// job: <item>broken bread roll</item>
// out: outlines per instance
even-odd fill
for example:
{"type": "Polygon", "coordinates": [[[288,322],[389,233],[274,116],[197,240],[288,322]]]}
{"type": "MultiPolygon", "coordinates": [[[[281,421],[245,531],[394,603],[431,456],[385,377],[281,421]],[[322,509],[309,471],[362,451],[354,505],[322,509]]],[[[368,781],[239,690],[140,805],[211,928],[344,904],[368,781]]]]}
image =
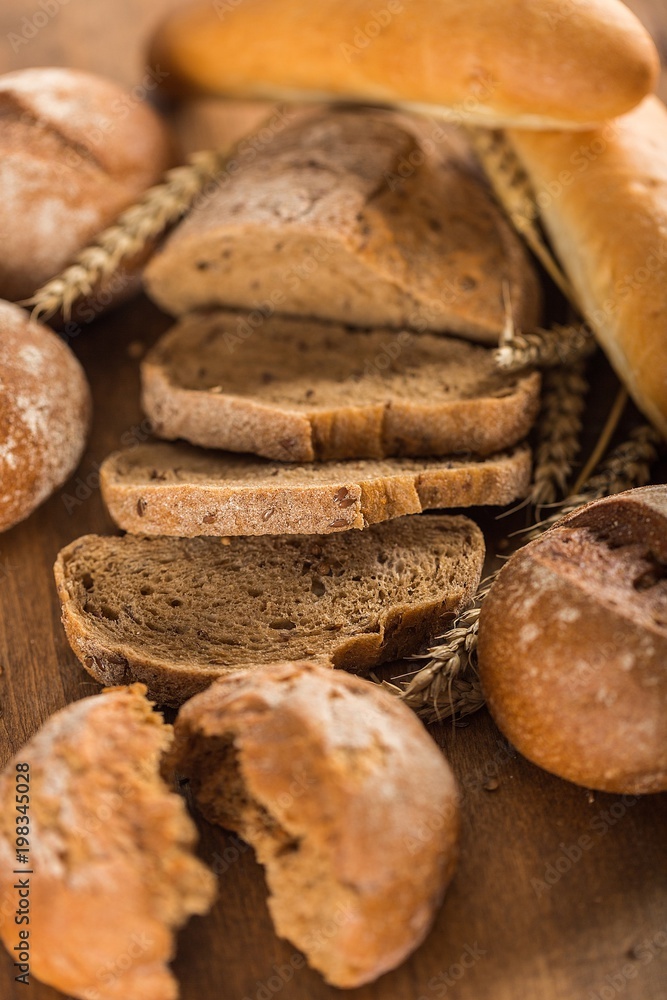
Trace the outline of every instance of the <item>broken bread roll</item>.
{"type": "Polygon", "coordinates": [[[255,454],[283,462],[337,461],[352,458],[419,457],[464,454],[487,456],[512,446],[527,436],[539,411],[540,375],[535,372],[505,373],[496,366],[492,350],[450,337],[383,329],[360,331],[306,319],[215,311],[186,316],[160,339],[141,363],[143,406],[157,436],[172,440],[181,438],[204,447],[255,454]]]}
{"type": "Polygon", "coordinates": [[[47,327],[30,319],[27,313],[16,305],[0,301],[0,531],[6,530],[26,518],[64,482],[78,465],[87,440],[91,418],[91,394],[85,374],[78,360],[62,340],[47,327]]]}
{"type": "Polygon", "coordinates": [[[667,486],[638,489],[594,502],[560,520],[556,526],[512,556],[497,578],[483,605],[479,628],[479,673],[490,711],[502,732],[531,762],[580,785],[609,792],[635,794],[667,790],[667,486]]]}
{"type": "Polygon", "coordinates": [[[647,31],[620,0],[529,0],[393,0],[380,6],[369,0],[322,0],[307,6],[300,0],[199,0],[169,13],[153,40],[149,64],[167,67],[167,87],[202,91],[231,97],[303,100],[335,99],[421,108],[476,125],[510,124],[523,128],[577,128],[605,121],[629,110],[654,88],[659,70],[658,55],[647,31]]]}
{"type": "Polygon", "coordinates": [[[114,453],[105,460],[100,471],[103,496],[112,518],[121,529],[135,534],[192,537],[204,535],[326,534],[357,529],[424,510],[487,505],[505,505],[528,494],[533,460],[527,445],[483,459],[396,459],[319,463],[307,465],[281,464],[250,456],[239,456],[160,442],[149,443],[114,453]]]}
{"type": "Polygon", "coordinates": [[[307,960],[332,985],[350,989],[372,981],[399,964],[418,947],[430,929],[456,865],[460,806],[455,779],[442,753],[412,711],[378,686],[308,662],[279,663],[221,680],[181,708],[175,726],[176,739],[169,763],[189,779],[196,803],[208,820],[236,832],[253,846],[265,870],[270,893],[268,905],[277,932],[305,953],[307,960]]]}
{"type": "Polygon", "coordinates": [[[161,757],[172,742],[172,731],[152,709],[140,684],[129,688],[112,689],[74,703],[55,714],[12,760],[0,777],[0,936],[9,950],[16,947],[20,928],[14,919],[18,898],[15,882],[24,877],[30,892],[29,967],[35,977],[68,995],[85,1000],[176,1000],[178,985],[168,966],[175,952],[174,932],[192,915],[207,912],[214,898],[214,877],[193,854],[196,832],[182,799],[171,791],[160,776],[161,757]],[[17,864],[17,830],[25,825],[29,830],[29,864],[17,864]],[[29,789],[30,809],[24,815],[17,809],[18,793],[24,786],[29,789]]]}
{"type": "Polygon", "coordinates": [[[73,650],[90,673],[104,684],[142,680],[157,702],[177,706],[219,677],[248,667],[290,659],[318,658],[327,664],[359,672],[418,651],[443,630],[451,615],[468,606],[476,593],[486,551],[482,533],[471,520],[458,516],[403,517],[353,533],[219,538],[125,537],[86,536],[60,551],[55,570],[65,629],[73,650]]]}
{"type": "Polygon", "coordinates": [[[532,183],[542,219],[563,267],[574,289],[582,311],[618,375],[644,414],[667,439],[667,256],[664,245],[667,228],[667,109],[656,97],[647,98],[636,110],[596,131],[581,134],[509,132],[509,139],[532,183]]]}
{"type": "Polygon", "coordinates": [[[236,156],[214,192],[199,203],[174,230],[148,264],[144,277],[148,293],[164,311],[177,315],[214,306],[309,317],[359,326],[385,326],[452,333],[495,346],[508,318],[508,302],[515,327],[529,330],[539,323],[541,302],[539,281],[524,246],[498,208],[460,132],[434,123],[426,132],[407,117],[378,111],[325,109],[264,130],[236,156]]]}

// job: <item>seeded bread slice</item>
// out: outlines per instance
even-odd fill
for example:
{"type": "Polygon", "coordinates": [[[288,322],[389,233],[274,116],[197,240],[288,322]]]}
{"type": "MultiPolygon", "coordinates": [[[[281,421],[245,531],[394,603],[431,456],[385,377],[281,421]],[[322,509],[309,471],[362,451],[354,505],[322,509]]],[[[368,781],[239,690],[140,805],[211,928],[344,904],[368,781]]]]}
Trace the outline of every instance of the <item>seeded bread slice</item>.
{"type": "Polygon", "coordinates": [[[175,315],[213,306],[271,310],[361,326],[407,327],[453,333],[495,345],[506,320],[503,287],[507,287],[516,325],[525,329],[538,324],[540,312],[539,282],[520,239],[499,210],[458,129],[432,122],[419,137],[419,126],[407,116],[369,110],[327,110],[252,136],[236,157],[236,168],[175,230],[144,271],[148,292],[163,309],[175,315]]]}
{"type": "Polygon", "coordinates": [[[60,552],[54,571],[63,609],[63,621],[71,646],[87,670],[103,684],[142,680],[159,703],[177,705],[209,685],[216,678],[244,667],[307,657],[361,674],[380,663],[414,653],[442,630],[449,616],[471,601],[478,584],[484,559],[484,539],[478,527],[465,517],[437,516],[407,517],[352,534],[189,539],[85,536],[60,552]]]}
{"type": "Polygon", "coordinates": [[[137,534],[188,537],[207,535],[321,534],[365,528],[372,524],[430,509],[506,504],[526,494],[530,483],[531,453],[526,446],[486,459],[452,460],[389,459],[291,465],[273,463],[264,459],[206,451],[186,445],[149,443],[112,454],[101,466],[101,489],[112,518],[121,529],[137,534]]]}
{"type": "Polygon", "coordinates": [[[256,454],[281,461],[303,462],[396,456],[449,456],[462,453],[486,456],[505,449],[525,438],[538,414],[540,378],[537,373],[507,375],[496,368],[491,350],[453,338],[393,331],[357,331],[307,320],[216,311],[188,316],[168,332],[145,358],[142,369],[144,407],[158,437],[184,440],[206,447],[256,454]]]}

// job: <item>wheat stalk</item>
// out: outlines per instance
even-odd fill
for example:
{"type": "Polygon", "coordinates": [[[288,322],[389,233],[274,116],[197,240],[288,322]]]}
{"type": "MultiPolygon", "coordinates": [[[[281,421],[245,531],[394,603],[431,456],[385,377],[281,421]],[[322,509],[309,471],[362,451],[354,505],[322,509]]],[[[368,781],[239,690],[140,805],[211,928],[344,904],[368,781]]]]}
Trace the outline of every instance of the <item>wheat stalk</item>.
{"type": "Polygon", "coordinates": [[[224,169],[226,158],[217,152],[203,151],[191,156],[187,165],[175,168],[167,172],[162,183],[149,189],[141,200],[121,214],[114,225],[104,231],[96,238],[95,243],[80,252],[69,267],[42,287],[28,300],[20,304],[32,307],[34,318],[48,318],[61,311],[65,319],[69,319],[74,302],[91,294],[100,281],[114,273],[122,261],[136,257],[188,211],[197,197],[211,180],[224,169]]]}
{"type": "Polygon", "coordinates": [[[537,428],[538,439],[532,489],[530,495],[530,502],[537,507],[553,503],[566,492],[568,481],[581,446],[580,439],[585,401],[588,385],[584,376],[585,362],[580,361],[572,366],[553,368],[546,371],[543,376],[542,406],[537,428]]]}
{"type": "Polygon", "coordinates": [[[499,346],[495,353],[495,360],[498,367],[508,372],[515,372],[529,367],[550,368],[574,364],[593,353],[597,346],[590,330],[585,324],[576,325],[555,325],[549,330],[540,329],[530,332],[518,332],[506,328],[501,336],[499,346]]]}
{"type": "MultiPolygon", "coordinates": [[[[404,682],[400,685],[384,682],[383,686],[409,705],[427,723],[471,714],[483,706],[484,702],[477,674],[477,646],[479,623],[482,605],[498,574],[499,570],[485,579],[477,593],[473,606],[457,617],[444,637],[446,641],[432,648],[421,659],[428,659],[427,665],[398,679],[404,682]]],[[[650,467],[657,458],[660,437],[652,427],[643,426],[633,431],[627,441],[617,447],[589,480],[579,495],[566,498],[549,518],[542,521],[527,533],[517,547],[540,535],[565,515],[594,500],[645,484],[650,481],[650,467]]]]}
{"type": "Polygon", "coordinates": [[[472,146],[484,169],[498,199],[516,230],[523,238],[557,286],[574,307],[580,312],[574,291],[548,246],[538,223],[539,211],[532,186],[528,176],[505,134],[501,131],[469,127],[468,132],[472,146]]]}

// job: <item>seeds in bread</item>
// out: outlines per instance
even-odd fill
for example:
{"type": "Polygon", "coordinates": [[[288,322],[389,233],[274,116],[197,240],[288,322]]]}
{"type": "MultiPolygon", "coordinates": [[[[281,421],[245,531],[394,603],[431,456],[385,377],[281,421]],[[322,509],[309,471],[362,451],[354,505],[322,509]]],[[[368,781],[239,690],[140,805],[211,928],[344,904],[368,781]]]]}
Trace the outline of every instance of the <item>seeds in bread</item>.
{"type": "Polygon", "coordinates": [[[183,802],[160,778],[161,757],[172,742],[172,731],[152,709],[141,686],[112,690],[74,703],[52,716],[0,775],[0,936],[10,950],[19,942],[16,921],[17,779],[29,777],[30,799],[30,893],[30,965],[33,975],[71,997],[105,1000],[176,1000],[178,986],[168,966],[175,952],[174,932],[192,915],[207,912],[213,900],[215,879],[194,854],[196,831],[183,802]]]}
{"type": "Polygon", "coordinates": [[[484,558],[484,538],[476,525],[465,517],[427,515],[400,519],[359,532],[319,536],[276,536],[184,539],[86,536],[61,551],[54,571],[63,609],[63,621],[71,646],[87,670],[104,684],[142,680],[158,703],[176,705],[209,685],[216,678],[247,666],[289,659],[318,658],[331,665],[363,674],[379,663],[414,653],[443,629],[449,615],[469,603],[476,591],[484,558]]]}
{"type": "Polygon", "coordinates": [[[499,210],[458,130],[437,123],[423,142],[407,117],[380,112],[323,110],[272,131],[270,140],[252,142],[253,158],[238,156],[238,168],[217,191],[186,217],[152,259],[145,272],[146,290],[162,309],[175,315],[212,307],[275,311],[361,326],[405,327],[452,333],[495,346],[506,320],[504,288],[508,290],[517,329],[531,329],[539,322],[541,301],[539,281],[522,243],[499,210]]]}
{"type": "Polygon", "coordinates": [[[506,504],[526,495],[530,485],[531,453],[526,446],[483,460],[432,460],[394,459],[321,463],[310,465],[283,465],[252,457],[205,451],[185,445],[150,443],[112,454],[100,469],[102,494],[113,519],[121,529],[135,534],[192,537],[204,535],[322,534],[365,528],[372,524],[430,509],[506,504]]]}
{"type": "Polygon", "coordinates": [[[268,317],[256,329],[253,314],[215,312],[188,316],[168,332],[149,353],[142,363],[143,405],[157,435],[171,440],[181,438],[201,446],[256,454],[280,461],[303,462],[398,456],[489,455],[512,446],[527,436],[539,409],[540,376],[536,373],[505,374],[496,367],[492,350],[453,338],[393,331],[356,331],[303,319],[268,317]]]}
{"type": "Polygon", "coordinates": [[[501,730],[526,757],[547,770],[583,786],[618,793],[637,794],[667,790],[667,486],[641,488],[591,503],[570,515],[509,559],[482,605],[478,652],[480,677],[490,710],[501,730]]]}
{"type": "Polygon", "coordinates": [[[195,800],[209,821],[234,830],[253,845],[265,870],[270,891],[269,908],[278,934],[294,943],[331,984],[349,989],[371,981],[401,963],[421,942],[429,930],[455,866],[459,823],[458,796],[455,780],[442,753],[411,711],[376,685],[305,662],[278,664],[221,680],[182,707],[175,726],[176,738],[171,763],[189,779],[195,800]]]}

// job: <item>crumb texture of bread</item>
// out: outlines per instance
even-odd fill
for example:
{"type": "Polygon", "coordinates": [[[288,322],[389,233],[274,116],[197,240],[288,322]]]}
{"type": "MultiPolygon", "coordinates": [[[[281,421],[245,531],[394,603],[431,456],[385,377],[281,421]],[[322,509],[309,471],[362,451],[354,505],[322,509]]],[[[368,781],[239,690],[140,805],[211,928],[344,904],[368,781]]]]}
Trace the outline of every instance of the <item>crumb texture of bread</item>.
{"type": "Polygon", "coordinates": [[[479,628],[479,671],[489,708],[501,731],[534,763],[577,784],[609,792],[634,794],[667,791],[667,486],[642,488],[597,501],[572,514],[509,559],[484,603],[479,628]]]}
{"type": "Polygon", "coordinates": [[[166,311],[178,316],[201,308],[224,307],[273,311],[362,326],[404,327],[453,333],[486,343],[496,343],[506,319],[506,287],[517,328],[531,328],[539,322],[541,303],[540,283],[523,245],[495,203],[459,131],[437,123],[424,138],[407,117],[379,111],[325,110],[261,131],[252,144],[253,157],[238,153],[239,168],[184,219],[149,264],[144,276],[149,295],[166,311]]]}
{"type": "Polygon", "coordinates": [[[485,548],[482,533],[470,519],[457,516],[404,517],[360,532],[315,536],[272,536],[195,539],[85,536],[60,552],[55,568],[64,624],[72,648],[87,670],[104,684],[143,681],[157,703],[177,705],[209,685],[215,678],[248,666],[290,659],[315,658],[361,674],[380,663],[415,653],[442,629],[450,616],[472,600],[480,578],[485,548]]]}
{"type": "Polygon", "coordinates": [[[273,316],[251,328],[252,315],[216,311],[186,317],[158,342],[142,363],[143,406],[159,438],[182,439],[201,446],[255,454],[287,463],[399,456],[488,455],[505,449],[526,438],[539,409],[540,374],[505,374],[496,367],[492,350],[454,338],[387,330],[358,331],[312,321],[273,316]]]}
{"type": "Polygon", "coordinates": [[[191,915],[207,912],[215,895],[215,878],[194,855],[196,831],[181,798],[170,790],[160,775],[161,758],[172,742],[173,734],[144,697],[145,687],[136,686],[113,689],[75,703],[54,715],[9,764],[0,778],[0,936],[9,949],[17,942],[15,873],[16,803],[17,762],[30,765],[30,901],[30,966],[35,977],[70,996],[88,1000],[92,996],[104,1000],[176,1000],[178,987],[168,965],[175,952],[174,933],[191,915]]]}
{"type": "Polygon", "coordinates": [[[47,327],[30,319],[25,311],[12,304],[0,301],[0,532],[28,517],[73,472],[80,460],[88,435],[91,417],[91,395],[84,371],[75,356],[62,340],[47,327]]]}
{"type": "Polygon", "coordinates": [[[113,454],[101,466],[101,483],[104,500],[115,522],[121,529],[135,534],[192,537],[207,535],[325,534],[356,529],[425,510],[484,505],[504,505],[525,496],[529,488],[532,462],[528,446],[482,460],[393,459],[321,463],[306,465],[284,465],[249,456],[239,456],[162,443],[147,443],[113,454]]]}
{"type": "Polygon", "coordinates": [[[429,931],[456,865],[460,806],[454,776],[441,752],[412,711],[374,684],[308,662],[278,663],[260,673],[251,670],[218,682],[182,707],[175,726],[176,739],[170,765],[189,778],[195,799],[208,820],[231,829],[252,844],[265,870],[270,893],[269,908],[278,934],[296,945],[331,984],[345,988],[357,987],[396,967],[419,945],[429,931]]]}
{"type": "Polygon", "coordinates": [[[73,257],[163,175],[173,159],[172,143],[165,125],[149,105],[137,100],[112,81],[77,69],[38,67],[0,75],[0,231],[3,235],[3,252],[0,261],[0,296],[12,300],[26,299],[71,262],[73,257]]]}

